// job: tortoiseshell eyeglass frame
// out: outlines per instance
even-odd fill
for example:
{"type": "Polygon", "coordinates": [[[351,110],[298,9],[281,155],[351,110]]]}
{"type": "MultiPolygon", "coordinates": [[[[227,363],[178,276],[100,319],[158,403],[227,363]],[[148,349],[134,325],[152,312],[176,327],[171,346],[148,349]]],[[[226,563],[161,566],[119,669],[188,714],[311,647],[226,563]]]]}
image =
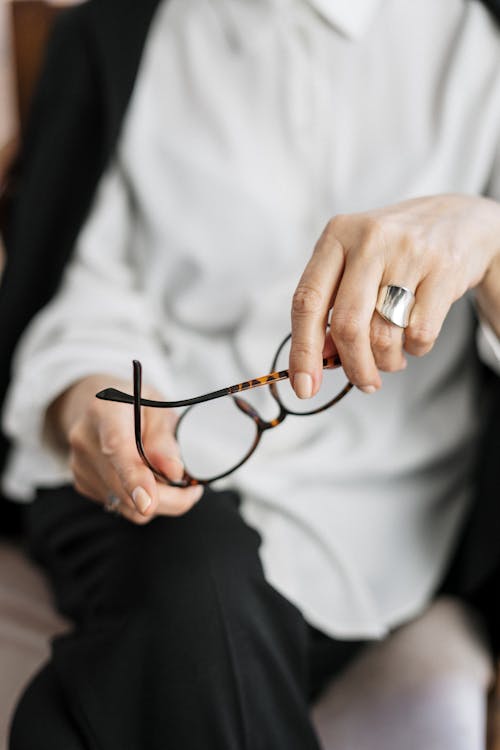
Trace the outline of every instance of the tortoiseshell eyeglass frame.
{"type": "MultiPolygon", "coordinates": [[[[255,451],[264,432],[281,424],[288,415],[301,416],[308,416],[320,413],[335,405],[352,389],[353,385],[348,380],[342,389],[327,403],[319,408],[304,412],[297,412],[284,407],[275,384],[289,378],[289,370],[276,371],[277,362],[282,351],[291,338],[291,333],[280,344],[271,366],[272,373],[193,398],[175,401],[160,401],[142,398],[142,366],[138,360],[133,360],[133,396],[113,388],[108,388],[96,394],[99,399],[134,405],[134,427],[137,450],[143,461],[159,480],[173,487],[183,488],[198,485],[207,485],[231,474],[244,464],[255,451]],[[239,462],[227,471],[209,478],[198,478],[185,471],[182,479],[174,482],[152,464],[146,453],[142,440],[141,407],[166,408],[175,408],[188,407],[180,416],[176,426],[175,437],[177,438],[181,422],[193,406],[230,395],[239,409],[253,420],[256,426],[256,436],[249,450],[239,462]],[[278,417],[270,421],[264,420],[248,401],[233,395],[263,386],[269,386],[272,395],[279,407],[278,417]]],[[[323,359],[323,370],[342,366],[337,354],[323,359]]]]}

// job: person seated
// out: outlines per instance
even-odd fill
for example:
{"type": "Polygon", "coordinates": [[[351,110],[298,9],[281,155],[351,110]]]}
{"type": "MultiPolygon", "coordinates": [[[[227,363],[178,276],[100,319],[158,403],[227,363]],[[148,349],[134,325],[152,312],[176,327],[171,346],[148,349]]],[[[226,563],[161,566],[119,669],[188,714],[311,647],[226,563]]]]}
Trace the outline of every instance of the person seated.
{"type": "Polygon", "coordinates": [[[498,578],[498,545],[461,536],[476,508],[490,510],[496,478],[480,483],[484,499],[475,502],[483,384],[480,359],[491,367],[491,387],[498,394],[500,366],[500,175],[498,159],[500,33],[485,7],[477,2],[418,3],[403,0],[346,5],[314,0],[237,0],[169,1],[116,5],[91,1],[62,19],[52,53],[76,66],[75,86],[63,103],[47,73],[32,123],[50,120],[49,134],[33,140],[10,236],[11,248],[31,245],[23,255],[9,250],[4,288],[12,306],[17,282],[33,292],[9,342],[37,309],[17,346],[3,425],[13,444],[3,480],[8,494],[26,504],[31,550],[50,575],[60,610],[76,623],[73,631],[54,642],[52,657],[25,692],[13,721],[11,749],[138,748],[316,750],[321,746],[309,710],[329,682],[357,663],[375,642],[393,643],[411,627],[411,653],[399,651],[397,671],[382,659],[376,677],[380,707],[366,706],[363,739],[340,705],[331,749],[402,748],[402,724],[407,748],[484,748],[485,709],[498,616],[491,593],[498,578]],[[38,173],[33,154],[68,132],[45,198],[29,227],[24,220],[38,173]],[[424,617],[454,599],[433,641],[424,617]],[[84,115],[85,134],[61,129],[84,115]],[[104,144],[90,159],[98,134],[104,144]],[[35,273],[46,264],[45,284],[35,273]]]}

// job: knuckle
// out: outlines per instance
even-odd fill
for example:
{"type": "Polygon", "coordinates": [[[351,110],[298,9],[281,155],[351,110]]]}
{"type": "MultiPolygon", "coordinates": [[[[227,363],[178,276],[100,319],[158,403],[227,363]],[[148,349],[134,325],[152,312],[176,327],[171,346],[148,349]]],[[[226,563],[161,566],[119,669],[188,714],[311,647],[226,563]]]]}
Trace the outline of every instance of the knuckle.
{"type": "Polygon", "coordinates": [[[92,500],[96,500],[95,494],[92,490],[88,485],[84,478],[79,476],[80,475],[75,475],[73,481],[74,487],[79,494],[92,500]]]}
{"type": "Polygon", "coordinates": [[[127,500],[132,507],[134,507],[132,500],[128,497],[136,487],[141,486],[144,484],[137,475],[137,470],[133,467],[127,465],[123,466],[114,464],[114,469],[127,495],[127,500]]]}
{"type": "Polygon", "coordinates": [[[345,226],[347,216],[343,214],[337,214],[329,219],[324,230],[324,234],[327,239],[336,240],[343,230],[345,226]]]}
{"type": "Polygon", "coordinates": [[[352,343],[359,339],[362,333],[362,326],[361,322],[356,314],[352,312],[338,313],[334,312],[331,323],[331,330],[335,341],[341,340],[347,343],[352,343]]]}
{"type": "Polygon", "coordinates": [[[385,237],[386,227],[382,218],[377,216],[369,216],[365,218],[363,236],[364,241],[362,245],[367,246],[378,245],[385,237]]]}
{"type": "Polygon", "coordinates": [[[123,435],[115,428],[107,429],[101,436],[101,451],[103,455],[109,458],[115,456],[121,449],[124,443],[123,435]]]}
{"type": "Polygon", "coordinates": [[[383,354],[389,353],[393,347],[394,341],[392,334],[387,327],[378,327],[373,330],[371,338],[372,342],[372,348],[383,354]]]}
{"type": "Polygon", "coordinates": [[[68,433],[68,437],[67,438],[69,446],[72,452],[85,452],[87,448],[87,437],[86,432],[81,423],[79,422],[72,426],[68,433]]]}
{"type": "MultiPolygon", "coordinates": [[[[404,258],[407,264],[413,268],[421,268],[422,264],[422,260],[425,254],[419,242],[407,235],[406,235],[401,238],[399,246],[401,250],[401,254],[404,258]]],[[[403,278],[403,282],[407,281],[403,278]]]]}
{"type": "Polygon", "coordinates": [[[310,285],[304,284],[300,284],[297,288],[293,296],[292,305],[292,313],[295,315],[305,315],[319,312],[322,308],[322,296],[318,289],[310,285]]]}
{"type": "Polygon", "coordinates": [[[337,229],[339,225],[339,215],[338,215],[331,217],[328,221],[325,228],[325,233],[329,235],[335,234],[337,229]]]}
{"type": "Polygon", "coordinates": [[[350,382],[357,386],[361,386],[366,384],[370,382],[370,377],[368,373],[360,366],[356,364],[353,364],[346,373],[348,377],[350,382]]]}
{"type": "Polygon", "coordinates": [[[422,321],[410,325],[406,330],[406,342],[417,350],[427,350],[433,347],[437,334],[434,327],[431,323],[427,323],[422,321]]]}
{"type": "Polygon", "coordinates": [[[457,246],[452,245],[443,252],[443,247],[434,247],[432,253],[435,262],[442,271],[453,274],[463,265],[464,260],[457,246]]]}
{"type": "Polygon", "coordinates": [[[358,260],[360,262],[367,265],[372,263],[373,259],[377,257],[379,246],[372,242],[364,240],[360,245],[356,248],[355,253],[358,260]]]}
{"type": "Polygon", "coordinates": [[[87,404],[86,411],[88,416],[91,421],[99,420],[106,412],[108,404],[104,402],[97,399],[93,399],[90,403],[87,404]]]}
{"type": "Polygon", "coordinates": [[[291,358],[292,362],[292,367],[296,365],[300,362],[306,360],[310,360],[314,355],[313,349],[310,343],[308,343],[305,341],[301,341],[294,343],[292,350],[292,354],[291,358]]]}

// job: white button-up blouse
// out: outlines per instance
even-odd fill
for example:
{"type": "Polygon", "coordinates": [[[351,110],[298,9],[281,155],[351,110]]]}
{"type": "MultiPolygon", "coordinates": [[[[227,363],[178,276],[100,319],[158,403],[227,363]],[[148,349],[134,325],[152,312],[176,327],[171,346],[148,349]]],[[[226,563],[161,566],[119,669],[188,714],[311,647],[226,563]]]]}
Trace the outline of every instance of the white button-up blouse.
{"type": "MultiPolygon", "coordinates": [[[[57,295],[30,325],[20,344],[4,416],[4,427],[15,443],[3,484],[10,494],[29,501],[36,486],[51,486],[71,479],[65,456],[58,455],[44,439],[43,415],[51,400],[77,378],[99,371],[129,377],[132,357],[142,360],[145,379],[171,399],[190,397],[268,372],[275,349],[288,330],[292,291],[325,224],[332,215],[378,207],[412,197],[446,192],[485,193],[500,199],[500,35],[482,5],[464,0],[171,0],[160,5],[150,32],[116,154],[102,181],[57,295]]],[[[471,469],[479,420],[475,348],[500,372],[499,340],[483,325],[476,336],[471,301],[465,297],[452,307],[433,352],[421,359],[411,359],[405,372],[383,376],[383,390],[369,397],[356,390],[329,411],[315,417],[291,418],[265,436],[252,459],[222,484],[236,487],[242,495],[242,514],[263,536],[261,555],[268,580],[303,611],[310,623],[339,638],[377,637],[422,609],[439,584],[471,495],[471,469]]],[[[199,443],[214,455],[230,449],[231,435],[220,418],[200,428],[199,443]]]]}

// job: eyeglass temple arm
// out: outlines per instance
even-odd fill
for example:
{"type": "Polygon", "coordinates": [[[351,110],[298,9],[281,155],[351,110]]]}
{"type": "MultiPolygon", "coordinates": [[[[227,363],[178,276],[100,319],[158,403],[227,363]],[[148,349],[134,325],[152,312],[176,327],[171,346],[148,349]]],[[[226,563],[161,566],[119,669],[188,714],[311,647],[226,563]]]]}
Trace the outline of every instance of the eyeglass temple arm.
{"type": "MultiPolygon", "coordinates": [[[[252,389],[285,380],[289,378],[289,370],[281,370],[259,377],[193,398],[174,401],[161,401],[141,398],[140,404],[147,407],[166,408],[177,408],[190,406],[252,389]]],[[[102,400],[131,404],[135,403],[133,396],[113,388],[107,388],[97,393],[96,397],[102,400]]],[[[337,354],[323,359],[323,369],[338,367],[341,363],[337,354]]],[[[137,360],[133,360],[134,378],[142,371],[141,363],[137,360]]]]}

